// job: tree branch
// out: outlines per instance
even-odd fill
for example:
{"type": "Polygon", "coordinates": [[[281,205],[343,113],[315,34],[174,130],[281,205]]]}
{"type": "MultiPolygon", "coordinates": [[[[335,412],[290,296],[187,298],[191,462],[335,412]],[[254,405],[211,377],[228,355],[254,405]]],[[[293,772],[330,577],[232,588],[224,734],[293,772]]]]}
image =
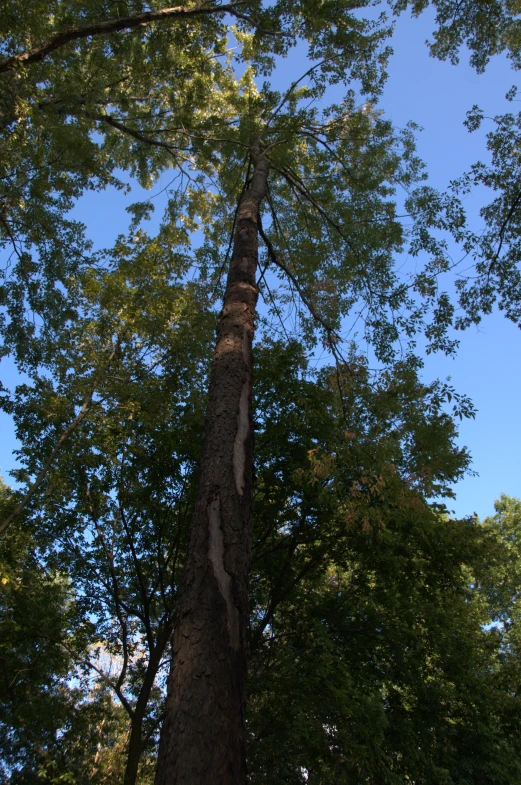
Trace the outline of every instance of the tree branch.
{"type": "Polygon", "coordinates": [[[281,173],[292,187],[296,189],[309,203],[313,205],[329,226],[335,230],[346,243],[355,256],[359,257],[358,253],[345,233],[342,227],[331,218],[327,212],[315,199],[297,174],[290,169],[284,169],[281,173]]]}
{"type": "Polygon", "coordinates": [[[279,604],[287,598],[291,592],[307,574],[317,567],[325,556],[325,552],[320,552],[317,556],[306,563],[294,579],[290,583],[284,592],[280,592],[277,596],[273,593],[268,607],[261,621],[252,635],[250,645],[251,651],[255,651],[262,639],[263,632],[271,621],[279,604]]]}
{"type": "MultiPolygon", "coordinates": [[[[310,300],[306,295],[297,278],[278,257],[271,242],[264,232],[259,214],[259,233],[266,245],[268,252],[270,258],[274,264],[284,271],[295,287],[302,301],[313,317],[323,328],[326,332],[326,337],[327,343],[335,361],[337,385],[340,398],[340,402],[345,423],[348,425],[348,421],[347,412],[345,407],[344,392],[340,370],[341,366],[346,367],[346,363],[339,349],[338,344],[341,338],[318,312],[310,300]]],[[[275,225],[278,223],[274,208],[268,197],[275,225]]]]}
{"type": "Polygon", "coordinates": [[[75,27],[56,34],[38,46],[19,54],[0,60],[0,73],[5,72],[15,68],[17,64],[28,65],[43,60],[47,55],[73,41],[98,35],[106,35],[111,33],[148,25],[153,22],[163,21],[178,17],[186,18],[194,16],[229,12],[233,14],[237,6],[244,4],[245,0],[238,0],[233,4],[217,6],[199,3],[191,7],[180,6],[168,7],[131,16],[124,17],[79,27],[75,27]]]}
{"type": "Polygon", "coordinates": [[[71,655],[76,662],[87,667],[97,673],[104,683],[115,692],[122,705],[131,719],[133,718],[134,712],[130,703],[119,687],[99,668],[87,658],[80,655],[66,643],[62,640],[58,640],[40,631],[38,635],[60,646],[71,655]]]}
{"type": "Polygon", "coordinates": [[[86,113],[88,117],[106,123],[120,132],[133,138],[140,142],[166,149],[169,154],[173,156],[176,161],[178,161],[173,151],[175,150],[179,150],[180,148],[162,141],[153,139],[145,136],[139,132],[125,125],[110,115],[102,114],[94,115],[96,114],[86,113]]]}
{"type": "Polygon", "coordinates": [[[517,207],[521,201],[521,190],[517,195],[512,204],[507,215],[504,220],[500,228],[499,235],[499,244],[496,252],[489,266],[488,275],[491,273],[496,264],[497,264],[504,239],[504,234],[509,223],[517,207]]]}
{"type": "Polygon", "coordinates": [[[144,577],[141,569],[141,565],[136,551],[132,533],[131,534],[120,493],[118,493],[118,506],[120,516],[130,549],[131,555],[139,586],[143,611],[143,615],[147,640],[150,652],[153,652],[154,644],[152,629],[150,621],[150,598],[147,593],[144,577]]]}
{"type": "Polygon", "coordinates": [[[281,260],[279,259],[271,242],[263,230],[261,219],[259,218],[259,233],[265,244],[271,261],[285,273],[294,285],[302,301],[316,321],[323,327],[327,334],[328,338],[328,343],[336,343],[339,339],[336,333],[333,329],[318,312],[310,300],[306,295],[297,278],[281,260]]]}
{"type": "Polygon", "coordinates": [[[128,651],[128,629],[127,620],[123,615],[121,611],[123,604],[120,599],[119,584],[114,564],[113,550],[109,550],[99,523],[97,514],[91,497],[89,484],[87,479],[86,484],[86,496],[90,513],[103,549],[107,558],[108,566],[113,588],[112,595],[115,605],[115,610],[116,616],[119,622],[122,634],[121,638],[123,651],[123,663],[115,687],[116,691],[120,691],[125,679],[128,667],[129,652],[128,651]]]}
{"type": "Polygon", "coordinates": [[[325,58],[312,66],[300,77],[292,83],[275,109],[267,120],[265,127],[267,129],[275,118],[298,85],[308,76],[328,62],[339,58],[346,55],[342,52],[342,53],[325,58]]]}

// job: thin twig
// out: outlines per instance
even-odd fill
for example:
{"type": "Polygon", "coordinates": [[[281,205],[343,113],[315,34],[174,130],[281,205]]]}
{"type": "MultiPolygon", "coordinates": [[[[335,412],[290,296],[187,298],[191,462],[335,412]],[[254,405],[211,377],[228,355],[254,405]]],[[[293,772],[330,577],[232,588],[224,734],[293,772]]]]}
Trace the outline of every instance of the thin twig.
{"type": "Polygon", "coordinates": [[[292,83],[275,109],[267,120],[265,128],[268,128],[289,98],[291,94],[302,81],[320,67],[328,62],[339,58],[345,56],[344,52],[324,59],[310,67],[304,74],[292,83]]]}
{"type": "MultiPolygon", "coordinates": [[[[340,403],[345,424],[348,425],[348,420],[346,408],[345,409],[344,393],[340,369],[342,367],[346,367],[346,363],[337,345],[341,339],[334,330],[319,313],[305,293],[297,278],[279,258],[271,242],[265,233],[259,215],[259,233],[266,245],[270,259],[277,266],[287,275],[295,287],[302,301],[316,321],[322,326],[326,333],[326,341],[335,361],[337,385],[340,399],[340,403]]],[[[274,210],[273,206],[270,201],[271,210],[274,210]]]]}
{"type": "Polygon", "coordinates": [[[185,150],[188,148],[180,148],[162,141],[147,137],[135,130],[125,125],[110,115],[103,114],[93,115],[95,114],[86,113],[87,116],[91,118],[105,123],[109,125],[124,134],[130,136],[140,142],[153,146],[157,146],[167,150],[167,151],[177,162],[177,158],[173,151],[176,150],[185,150]]]}

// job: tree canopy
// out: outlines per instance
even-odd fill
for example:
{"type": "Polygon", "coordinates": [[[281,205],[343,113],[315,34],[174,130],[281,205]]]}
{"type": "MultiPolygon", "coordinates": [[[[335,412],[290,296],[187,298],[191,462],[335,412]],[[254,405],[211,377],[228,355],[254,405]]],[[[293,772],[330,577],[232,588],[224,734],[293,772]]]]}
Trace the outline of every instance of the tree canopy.
{"type": "MultiPolygon", "coordinates": [[[[0,235],[5,261],[0,290],[2,355],[12,355],[24,377],[14,391],[2,387],[2,408],[13,418],[20,443],[15,490],[1,485],[1,782],[192,783],[198,755],[204,783],[215,761],[189,725],[194,719],[239,745],[215,776],[221,785],[242,785],[248,775],[251,783],[509,785],[520,781],[518,500],[502,497],[492,519],[452,521],[443,503],[471,463],[467,451],[457,445],[456,417],[474,416],[473,404],[446,382],[424,382],[418,342],[426,340],[427,351],[456,351],[453,326],[464,328],[498,305],[520,323],[518,117],[505,114],[488,137],[491,165],[477,164],[440,195],[424,183],[425,169],[415,152],[414,126],[397,130],[378,108],[389,55],[390,21],[355,0],[206,3],[161,8],[157,2],[7,2],[1,24],[0,235]],[[156,232],[146,228],[153,209],[150,199],[131,204],[128,229],[110,249],[94,250],[88,227],[70,217],[72,207],[84,192],[150,186],[167,176],[165,211],[156,232]],[[458,282],[459,311],[437,281],[449,268],[446,238],[450,233],[474,259],[473,275],[458,282]],[[482,213],[486,229],[478,233],[466,220],[462,196],[481,183],[498,193],[482,213]],[[298,51],[303,71],[293,82],[279,76],[290,53],[298,51]],[[397,262],[404,249],[419,259],[416,271],[404,279],[397,262]],[[191,758],[181,764],[175,743],[186,729],[191,758]],[[248,704],[243,680],[248,649],[248,704]],[[399,187],[408,192],[402,216],[399,187]]],[[[518,69],[518,10],[509,3],[439,3],[432,53],[456,63],[463,43],[471,49],[471,64],[481,71],[494,54],[505,51],[518,69]]],[[[429,4],[398,2],[390,11],[419,13],[429,4]]],[[[484,114],[475,106],[468,115],[469,131],[478,127],[484,114]]]]}

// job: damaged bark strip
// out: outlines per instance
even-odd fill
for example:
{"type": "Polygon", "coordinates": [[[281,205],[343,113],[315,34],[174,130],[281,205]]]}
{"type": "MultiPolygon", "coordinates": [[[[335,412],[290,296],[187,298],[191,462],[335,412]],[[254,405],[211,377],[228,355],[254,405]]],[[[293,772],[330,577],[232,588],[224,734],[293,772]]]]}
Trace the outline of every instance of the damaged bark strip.
{"type": "Polygon", "coordinates": [[[179,593],[179,601],[173,641],[173,657],[155,781],[156,785],[246,785],[245,741],[245,698],[248,610],[248,587],[252,534],[252,491],[253,457],[252,399],[252,343],[257,296],[256,275],[258,256],[258,219],[260,206],[265,196],[269,165],[257,141],[250,150],[255,172],[239,204],[232,254],[212,365],[198,494],[190,531],[188,551],[179,593]]]}

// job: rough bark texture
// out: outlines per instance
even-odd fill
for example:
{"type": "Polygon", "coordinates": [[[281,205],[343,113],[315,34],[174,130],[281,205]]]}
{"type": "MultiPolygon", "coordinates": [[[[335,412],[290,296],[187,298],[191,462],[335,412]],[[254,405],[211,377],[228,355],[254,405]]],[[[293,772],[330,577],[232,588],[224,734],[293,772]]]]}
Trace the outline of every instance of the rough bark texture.
{"type": "Polygon", "coordinates": [[[143,749],[143,722],[146,712],[150,696],[163,654],[169,637],[168,632],[169,626],[158,634],[157,643],[152,649],[142,685],[134,710],[131,722],[131,728],[127,752],[127,759],[124,777],[123,785],[135,785],[138,774],[140,761],[143,749]]]}
{"type": "Polygon", "coordinates": [[[173,660],[159,751],[155,785],[243,785],[246,781],[245,743],[245,696],[248,608],[248,586],[252,533],[252,497],[253,435],[251,406],[252,388],[252,343],[257,296],[256,273],[258,254],[258,210],[266,192],[268,165],[257,144],[252,147],[254,175],[239,204],[234,244],[212,366],[199,487],[191,529],[173,640],[173,660]]]}
{"type": "Polygon", "coordinates": [[[123,785],[135,785],[139,769],[139,763],[141,758],[142,750],[143,712],[142,712],[132,717],[125,772],[124,776],[123,785]]]}

